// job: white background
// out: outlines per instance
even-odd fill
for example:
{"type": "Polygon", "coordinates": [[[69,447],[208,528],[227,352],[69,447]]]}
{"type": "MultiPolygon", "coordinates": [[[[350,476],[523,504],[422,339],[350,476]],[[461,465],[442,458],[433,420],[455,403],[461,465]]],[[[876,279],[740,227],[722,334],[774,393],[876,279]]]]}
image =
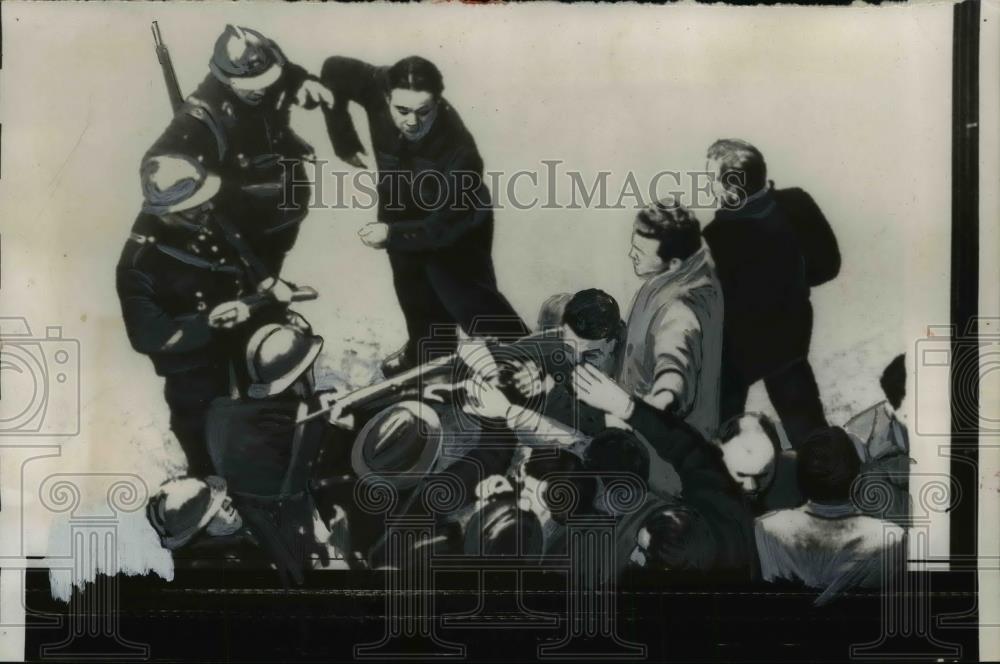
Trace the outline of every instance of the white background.
{"type": "MultiPolygon", "coordinates": [[[[8,2],[3,11],[3,69],[0,73],[2,268],[0,315],[26,317],[37,337],[50,324],[81,343],[83,432],[64,444],[61,457],[26,465],[27,553],[66,554],[66,541],[47,532],[45,510],[31,511],[40,481],[51,472],[128,472],[141,474],[152,490],[178,464],[178,450],[166,431],[166,409],[150,361],[129,349],[114,290],[114,268],[139,204],[138,159],[169,121],[168,102],[152,45],[149,22],[158,18],[185,94],[204,77],[213,42],[227,22],[254,27],[277,41],[290,59],[317,73],[325,57],[338,53],[385,65],[414,53],[430,58],[443,70],[447,96],[476,138],[488,170],[533,169],[544,159],[560,159],[585,173],[635,171],[641,183],[661,169],[701,169],[706,146],[719,137],[743,137],[761,148],[777,186],[801,186],[813,195],[836,229],[844,263],[838,279],[812,292],[816,314],[812,358],[830,421],[839,424],[882,397],[877,378],[894,355],[907,350],[913,389],[913,347],[929,325],[947,324],[950,259],[950,140],[951,4],[874,8],[780,8],[554,6],[341,6],[246,4],[53,4],[8,2]]],[[[321,300],[299,308],[327,340],[326,364],[354,382],[364,379],[373,361],[405,340],[385,255],[362,246],[354,234],[375,212],[317,210],[311,214],[286,265],[285,276],[320,289],[321,300]]],[[[494,256],[501,288],[524,318],[533,322],[539,305],[551,293],[597,286],[610,291],[625,308],[637,285],[626,257],[632,212],[620,210],[498,211],[494,256]]],[[[139,518],[122,563],[138,571],[149,565],[167,574],[139,518]]],[[[293,125],[332,166],[343,167],[334,157],[319,113],[294,112],[293,125]]],[[[919,472],[947,472],[948,462],[938,454],[939,437],[913,437],[919,472]]],[[[7,506],[21,499],[21,485],[2,477],[5,528],[13,527],[7,506]]],[[[934,522],[935,555],[947,553],[947,519],[934,522]]],[[[947,393],[937,390],[929,408],[945,412],[947,393]]],[[[760,389],[752,393],[750,407],[771,409],[760,389]]],[[[9,538],[1,554],[15,555],[9,538]]]]}

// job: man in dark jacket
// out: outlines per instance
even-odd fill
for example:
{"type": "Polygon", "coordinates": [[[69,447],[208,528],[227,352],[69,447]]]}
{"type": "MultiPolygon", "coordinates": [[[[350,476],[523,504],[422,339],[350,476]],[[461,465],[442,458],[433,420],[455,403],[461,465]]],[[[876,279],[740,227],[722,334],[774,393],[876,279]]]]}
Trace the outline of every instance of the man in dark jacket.
{"type": "Polygon", "coordinates": [[[669,411],[660,411],[643,400],[635,398],[613,380],[593,367],[584,364],[577,367],[574,378],[577,394],[581,401],[602,410],[640,436],[662,460],[670,464],[680,480],[679,504],[695,513],[697,518],[705,527],[707,539],[692,542],[701,552],[695,567],[703,570],[714,569],[735,571],[749,578],[756,574],[756,560],[753,545],[753,516],[750,504],[727,470],[721,450],[704,439],[697,430],[669,411]]]}
{"type": "Polygon", "coordinates": [[[333,105],[331,93],[301,67],[288,61],[276,44],[255,30],[228,25],[217,41],[209,64],[210,72],[175,115],[171,123],[147,153],[146,157],[168,154],[190,156],[221,176],[224,184],[217,206],[225,208],[272,275],[277,277],[286,253],[295,242],[300,223],[307,214],[310,191],[302,162],[312,158],[312,148],[296,135],[289,124],[291,106],[296,103],[308,109],[320,104],[333,105]]]}
{"type": "MultiPolygon", "coordinates": [[[[493,215],[489,192],[482,180],[483,164],[474,140],[457,113],[441,95],[444,87],[440,71],[430,62],[414,55],[386,68],[343,57],[330,57],[322,68],[321,81],[333,91],[336,105],[325,110],[327,127],[336,155],[354,166],[365,167],[360,155],[364,151],[348,111],[349,101],[359,103],[367,112],[379,175],[378,184],[379,209],[377,222],[364,226],[358,234],[367,246],[386,249],[392,266],[395,290],[407,324],[408,344],[382,364],[385,375],[398,373],[428,358],[419,344],[432,338],[441,339],[441,334],[432,334],[432,326],[461,327],[466,333],[510,338],[524,335],[529,331],[497,287],[492,259],[493,215]]],[[[446,338],[433,350],[446,352],[455,344],[446,338]]]]}
{"type": "Polygon", "coordinates": [[[770,399],[793,446],[800,444],[811,431],[827,426],[816,380],[808,360],[813,317],[809,288],[835,276],[840,260],[835,238],[821,212],[809,196],[799,189],[775,191],[767,183],[765,162],[760,152],[746,141],[727,139],[715,142],[708,150],[708,166],[716,175],[716,192],[723,202],[714,219],[704,230],[704,237],[711,250],[723,290],[725,308],[720,410],[720,422],[743,413],[750,385],[763,379],[770,399]]]}
{"type": "MultiPolygon", "coordinates": [[[[158,375],[165,377],[165,397],[170,410],[170,425],[187,457],[189,475],[203,477],[213,472],[204,440],[204,417],[211,400],[228,392],[229,378],[227,361],[232,338],[251,317],[251,309],[238,300],[259,290],[260,284],[241,258],[240,251],[227,240],[218,225],[223,219],[213,205],[221,185],[219,176],[206,172],[199,162],[182,157],[154,157],[143,164],[142,179],[145,203],[123,248],[116,271],[116,284],[127,334],[134,349],[150,357],[158,375]],[[211,313],[225,309],[226,316],[212,320],[211,313]]],[[[265,311],[255,314],[255,318],[271,315],[265,311]]]]}

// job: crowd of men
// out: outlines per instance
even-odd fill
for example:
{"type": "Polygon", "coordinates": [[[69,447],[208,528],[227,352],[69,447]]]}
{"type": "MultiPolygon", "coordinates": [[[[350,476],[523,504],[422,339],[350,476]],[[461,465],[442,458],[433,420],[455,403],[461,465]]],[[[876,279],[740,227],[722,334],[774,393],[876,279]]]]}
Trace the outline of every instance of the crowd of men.
{"type": "Polygon", "coordinates": [[[435,64],[415,55],[383,68],[344,57],[329,57],[317,78],[289,61],[274,42],[254,30],[228,25],[211,54],[210,72],[143,158],[140,170],[144,202],[117,266],[117,286],[129,339],[163,377],[171,427],[187,458],[187,474],[163,484],[146,513],[167,549],[267,560],[288,584],[301,583],[310,569],[336,559],[359,569],[402,565],[385,540],[385,510],[415,513],[437,503],[427,494],[448,484],[455,503],[433,512],[436,536],[418,544],[442,553],[476,555],[560,554],[573,519],[600,516],[615,524],[622,565],[697,572],[727,571],[751,579],[786,579],[822,589],[877,584],[883,560],[900,547],[909,515],[907,433],[900,412],[905,390],[904,358],[893,360],[880,380],[887,398],[841,427],[828,425],[808,356],[813,316],[809,291],[839,274],[840,256],[833,230],[812,198],[800,189],[775,189],[760,151],[743,139],[718,140],[705,153],[719,207],[704,229],[693,212],[671,197],[638,211],[632,220],[630,259],[643,282],[624,317],[616,299],[596,288],[554,295],[544,303],[533,332],[497,288],[491,253],[493,216],[475,141],[443,94],[445,82],[435,64]],[[281,278],[281,267],[309,210],[301,172],[313,151],[289,126],[291,105],[322,111],[336,155],[355,167],[365,167],[363,147],[347,109],[353,101],[367,113],[379,179],[378,218],[358,232],[364,246],[387,252],[409,341],[381,364],[384,379],[349,394],[318,388],[313,369],[324,342],[289,305],[317,294],[281,278]],[[640,508],[623,511],[608,487],[622,477],[638,480],[644,496],[640,508]],[[748,390],[761,380],[781,423],[745,410],[748,390]],[[390,508],[375,509],[368,496],[380,482],[395,495],[390,508]],[[891,500],[859,501],[873,486],[891,500]],[[446,177],[388,177],[432,171],[446,177]]]}

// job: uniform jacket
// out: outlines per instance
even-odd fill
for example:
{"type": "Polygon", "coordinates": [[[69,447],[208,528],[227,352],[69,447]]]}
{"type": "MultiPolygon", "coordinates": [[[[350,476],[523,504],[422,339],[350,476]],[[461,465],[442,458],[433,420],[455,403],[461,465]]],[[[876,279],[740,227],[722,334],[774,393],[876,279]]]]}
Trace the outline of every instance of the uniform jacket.
{"type": "Polygon", "coordinates": [[[630,392],[640,397],[654,398],[667,390],[675,395],[672,409],[709,440],[714,436],[718,427],[719,391],[723,321],[723,296],[709,251],[704,245],[676,271],[657,275],[645,281],[632,302],[626,325],[625,342],[617,374],[619,382],[630,392]]]}
{"type": "Polygon", "coordinates": [[[320,447],[326,439],[329,425],[322,418],[295,427],[296,418],[317,407],[319,402],[308,403],[280,396],[265,400],[220,398],[213,402],[207,416],[206,431],[210,456],[218,474],[225,479],[236,506],[265,551],[269,554],[284,583],[302,583],[312,555],[324,555],[326,551],[315,530],[316,508],[308,485],[320,447]]]}
{"type": "Polygon", "coordinates": [[[390,251],[432,251],[452,246],[473,230],[492,224],[493,216],[489,192],[482,180],[483,163],[474,140],[457,113],[445,99],[440,100],[437,117],[426,136],[414,143],[403,137],[393,122],[387,101],[387,67],[376,67],[358,60],[342,57],[331,57],[322,66],[321,81],[334,92],[335,106],[325,110],[327,128],[336,154],[343,160],[364,150],[348,110],[350,102],[359,103],[367,113],[379,176],[378,189],[379,221],[391,224],[386,248],[390,251]]]}
{"type": "Polygon", "coordinates": [[[734,210],[723,209],[717,212],[714,220],[704,228],[703,235],[710,248],[725,298],[724,353],[728,369],[734,371],[749,385],[794,361],[807,356],[812,326],[812,313],[804,258],[796,235],[783,208],[779,206],[771,189],[766,189],[751,197],[742,208],[734,210]]]}
{"type": "Polygon", "coordinates": [[[134,349],[150,357],[158,374],[166,377],[194,369],[226,364],[226,335],[207,326],[207,315],[216,304],[235,299],[253,291],[250,279],[236,252],[217,231],[204,227],[181,228],[167,226],[156,216],[140,213],[122,251],[116,271],[116,285],[127,334],[134,349]]]}
{"type": "Polygon", "coordinates": [[[293,181],[308,182],[299,160],[312,154],[312,148],[289,127],[290,108],[302,83],[311,77],[299,66],[287,62],[283,75],[259,105],[251,106],[241,101],[230,88],[209,73],[177,112],[169,125],[147,153],[146,157],[165,154],[179,154],[189,156],[203,163],[208,170],[222,176],[223,189],[217,199],[276,274],[286,251],[291,247],[308,206],[310,190],[308,184],[295,185],[293,181]],[[283,167],[281,159],[294,160],[283,167]]]}

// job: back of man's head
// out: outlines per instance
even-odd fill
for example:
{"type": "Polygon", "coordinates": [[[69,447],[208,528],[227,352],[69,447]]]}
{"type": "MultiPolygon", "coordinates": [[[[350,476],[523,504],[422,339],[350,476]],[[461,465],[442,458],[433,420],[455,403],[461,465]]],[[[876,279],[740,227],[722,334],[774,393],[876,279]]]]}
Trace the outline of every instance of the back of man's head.
{"type": "Polygon", "coordinates": [[[906,394],[906,377],[905,354],[901,354],[897,356],[888,364],[880,378],[880,384],[887,400],[894,409],[899,409],[906,394]]]}
{"type": "Polygon", "coordinates": [[[765,187],[767,182],[767,170],[763,154],[754,146],[745,140],[728,138],[715,141],[707,150],[707,160],[717,163],[718,172],[715,174],[724,189],[734,195],[734,202],[742,202],[748,196],[752,195],[765,187]]]}
{"type": "Polygon", "coordinates": [[[797,476],[801,493],[808,500],[827,504],[847,502],[850,498],[851,487],[860,471],[860,461],[852,441],[848,434],[841,427],[828,427],[812,433],[797,451],[797,476]]]}
{"type": "Polygon", "coordinates": [[[619,336],[622,324],[620,311],[618,303],[612,296],[600,289],[586,289],[576,293],[568,300],[563,311],[562,322],[569,327],[576,336],[586,340],[612,340],[619,336]]]}
{"type": "Polygon", "coordinates": [[[658,256],[667,264],[674,258],[684,261],[696,252],[701,247],[701,232],[700,223],[693,212],[672,197],[666,197],[638,211],[634,224],[634,231],[643,237],[659,240],[658,256]]]}

